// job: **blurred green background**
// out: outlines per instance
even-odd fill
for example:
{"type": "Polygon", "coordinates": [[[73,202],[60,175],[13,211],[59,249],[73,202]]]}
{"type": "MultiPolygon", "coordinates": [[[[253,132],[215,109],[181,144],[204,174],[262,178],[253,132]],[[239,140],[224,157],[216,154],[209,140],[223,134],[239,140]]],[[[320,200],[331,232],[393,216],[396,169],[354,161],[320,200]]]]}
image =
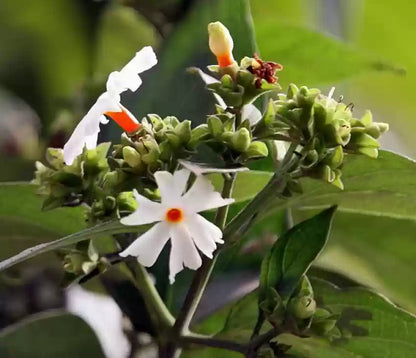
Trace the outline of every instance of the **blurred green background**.
{"type": "MultiPolygon", "coordinates": [[[[318,86],[325,92],[335,85],[335,97],[343,96],[345,103],[353,103],[358,117],[367,108],[372,109],[376,121],[389,122],[391,131],[383,142],[384,147],[412,156],[416,154],[414,141],[416,101],[416,49],[413,45],[416,3],[406,0],[294,0],[131,0],[109,1],[75,0],[40,0],[29,2],[2,0],[0,6],[0,181],[26,181],[32,178],[35,160],[41,160],[47,146],[62,147],[74,127],[103,90],[109,73],[120,68],[144,45],[153,45],[158,54],[160,64],[143,76],[143,85],[136,94],[126,94],[123,99],[127,107],[140,118],[147,113],[172,114],[199,124],[213,108],[213,100],[200,79],[185,70],[191,66],[203,67],[215,61],[207,46],[206,26],[209,21],[220,20],[230,29],[235,41],[234,56],[238,59],[258,53],[264,59],[281,63],[285,68],[279,75],[282,88],[293,82],[299,85],[318,86]]],[[[317,266],[341,273],[356,281],[381,291],[397,303],[416,313],[416,264],[415,225],[410,212],[407,219],[345,212],[339,212],[329,244],[317,266]]],[[[29,191],[2,201],[0,208],[0,259],[5,258],[42,240],[36,230],[43,233],[43,239],[52,240],[83,225],[78,212],[60,227],[50,224],[59,220],[59,213],[43,221],[36,213],[41,203],[29,191]],[[17,225],[9,218],[20,215],[19,201],[32,201],[27,214],[37,225],[17,225]]],[[[271,234],[278,234],[282,224],[274,220],[254,229],[250,238],[265,238],[266,244],[258,249],[245,245],[241,259],[233,268],[257,268],[271,234]]],[[[116,139],[121,132],[114,124],[102,129],[100,140],[116,139]]],[[[11,192],[4,184],[0,189],[5,198],[11,192]]]]}

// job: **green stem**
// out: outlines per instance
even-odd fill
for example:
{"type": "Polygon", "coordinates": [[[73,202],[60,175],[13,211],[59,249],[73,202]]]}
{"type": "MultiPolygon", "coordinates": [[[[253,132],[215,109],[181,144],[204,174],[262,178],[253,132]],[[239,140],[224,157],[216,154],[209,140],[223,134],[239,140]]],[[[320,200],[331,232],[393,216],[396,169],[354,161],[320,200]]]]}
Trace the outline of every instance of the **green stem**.
{"type": "MultiPolygon", "coordinates": [[[[174,325],[173,331],[178,337],[188,332],[189,326],[208,282],[217,258],[219,250],[216,250],[212,259],[204,257],[201,267],[196,273],[186,296],[182,307],[174,325]]],[[[231,197],[236,175],[234,174],[224,175],[224,184],[222,192],[222,196],[225,198],[231,197]]],[[[216,225],[221,229],[223,229],[225,225],[228,213],[228,206],[218,208],[215,220],[216,225]]],[[[164,357],[177,357],[180,353],[180,348],[179,350],[173,342],[169,347],[166,348],[168,352],[164,357]]]]}
{"type": "Polygon", "coordinates": [[[137,263],[134,270],[134,275],[141,293],[150,313],[154,314],[158,328],[162,330],[173,326],[174,318],[169,311],[161,298],[152,281],[147,271],[141,264],[137,263]]]}
{"type": "Polygon", "coordinates": [[[179,338],[179,342],[182,346],[190,344],[194,344],[223,349],[239,352],[244,354],[247,349],[246,345],[241,344],[231,341],[213,338],[206,336],[194,334],[189,334],[179,338]]]}
{"type": "Polygon", "coordinates": [[[226,226],[223,232],[225,241],[227,245],[231,245],[240,239],[260,213],[279,194],[285,189],[287,178],[289,168],[294,165],[292,158],[297,145],[296,143],[292,143],[278,169],[267,184],[247,206],[235,216],[231,222],[226,226]]]}

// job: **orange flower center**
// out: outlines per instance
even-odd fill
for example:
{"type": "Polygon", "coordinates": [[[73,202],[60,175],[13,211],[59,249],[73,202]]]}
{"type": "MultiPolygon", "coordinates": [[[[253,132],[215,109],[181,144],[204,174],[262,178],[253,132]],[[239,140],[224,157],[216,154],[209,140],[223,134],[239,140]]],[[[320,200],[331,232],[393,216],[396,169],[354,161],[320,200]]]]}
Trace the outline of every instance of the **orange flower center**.
{"type": "Polygon", "coordinates": [[[109,117],[115,121],[125,132],[130,133],[134,132],[140,127],[140,123],[139,123],[134,119],[123,109],[119,112],[105,112],[105,115],[109,117]]]}
{"type": "Polygon", "coordinates": [[[175,223],[181,222],[183,219],[183,212],[181,209],[177,208],[170,208],[166,213],[166,219],[168,222],[175,223]]]}

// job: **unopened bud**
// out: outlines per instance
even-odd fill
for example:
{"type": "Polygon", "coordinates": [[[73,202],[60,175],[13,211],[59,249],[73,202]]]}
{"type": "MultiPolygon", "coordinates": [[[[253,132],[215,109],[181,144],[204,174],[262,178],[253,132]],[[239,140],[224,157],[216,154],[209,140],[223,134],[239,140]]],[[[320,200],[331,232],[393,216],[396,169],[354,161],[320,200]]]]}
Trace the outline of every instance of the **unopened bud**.
{"type": "Polygon", "coordinates": [[[241,128],[236,132],[235,132],[232,138],[232,145],[235,150],[241,152],[246,152],[249,147],[251,142],[250,133],[247,128],[241,128]]]}
{"type": "Polygon", "coordinates": [[[233,46],[233,40],[228,29],[220,22],[213,22],[208,25],[209,43],[209,47],[212,52],[217,58],[218,63],[219,67],[225,67],[230,66],[234,64],[234,59],[232,54],[233,46]]]}
{"type": "Polygon", "coordinates": [[[183,143],[188,143],[191,137],[191,122],[188,120],[184,120],[184,121],[178,124],[174,129],[175,135],[176,133],[183,143]]]}
{"type": "Polygon", "coordinates": [[[123,157],[125,161],[129,166],[133,168],[138,167],[141,163],[141,157],[139,153],[133,148],[129,146],[125,146],[122,151],[123,153],[123,157]]]}
{"type": "Polygon", "coordinates": [[[309,318],[315,313],[316,309],[316,301],[310,296],[302,296],[304,297],[294,298],[289,302],[289,309],[293,314],[296,317],[301,319],[305,319],[309,318]]]}
{"type": "Polygon", "coordinates": [[[266,157],[268,154],[268,150],[267,146],[264,142],[258,141],[253,141],[249,146],[246,152],[245,153],[245,157],[247,158],[251,158],[266,157]]]}

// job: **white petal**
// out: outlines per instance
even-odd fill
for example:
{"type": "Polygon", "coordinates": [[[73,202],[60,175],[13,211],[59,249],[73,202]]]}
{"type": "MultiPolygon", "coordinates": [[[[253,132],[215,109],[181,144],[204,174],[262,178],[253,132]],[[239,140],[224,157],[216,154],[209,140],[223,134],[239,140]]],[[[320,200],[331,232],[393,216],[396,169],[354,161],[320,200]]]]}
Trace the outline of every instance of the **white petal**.
{"type": "Polygon", "coordinates": [[[202,262],[201,258],[189,233],[185,225],[179,224],[172,224],[171,227],[171,247],[170,260],[169,264],[170,270],[169,279],[171,284],[174,282],[176,274],[182,270],[184,266],[189,268],[195,270],[201,266],[202,262]]]}
{"type": "Polygon", "coordinates": [[[139,88],[142,83],[142,81],[140,77],[137,73],[133,72],[130,73],[125,71],[126,72],[113,71],[109,76],[106,85],[107,91],[111,93],[120,94],[128,89],[134,92],[139,88]]]}
{"type": "Polygon", "coordinates": [[[163,248],[166,244],[169,239],[170,235],[170,231],[169,226],[166,222],[161,222],[156,224],[149,230],[145,233],[136,239],[129,247],[119,254],[119,255],[123,257],[132,256],[137,256],[139,262],[143,265],[148,267],[153,265],[160,254],[163,248]]]}
{"type": "Polygon", "coordinates": [[[89,150],[96,147],[98,134],[100,130],[100,124],[103,113],[110,111],[122,111],[118,104],[119,96],[113,96],[107,93],[103,93],[97,100],[96,102],[78,124],[74,130],[70,138],[64,146],[64,155],[65,163],[68,165],[72,164],[75,158],[82,153],[85,144],[89,150]]]}
{"type": "Polygon", "coordinates": [[[215,208],[223,206],[228,205],[234,202],[234,199],[222,199],[221,194],[215,191],[213,186],[210,181],[203,176],[198,176],[195,182],[188,192],[183,196],[182,200],[185,210],[193,212],[198,212],[215,208]]]}
{"type": "Polygon", "coordinates": [[[157,58],[151,46],[146,46],[136,53],[135,57],[126,65],[124,67],[120,72],[133,72],[137,74],[148,70],[157,64],[157,58]]]}
{"type": "Polygon", "coordinates": [[[148,46],[137,52],[132,60],[123,67],[121,71],[115,71],[110,74],[108,78],[106,86],[108,91],[111,92],[121,94],[119,93],[123,92],[128,89],[134,92],[139,88],[142,83],[141,77],[137,74],[144,72],[152,67],[157,64],[157,59],[152,47],[148,46]]]}
{"type": "Polygon", "coordinates": [[[251,126],[255,124],[262,118],[262,114],[258,108],[254,105],[253,104],[249,104],[244,106],[242,112],[242,116],[243,120],[248,119],[251,126]]]}
{"type": "Polygon", "coordinates": [[[97,144],[98,132],[97,132],[94,134],[85,136],[85,144],[87,148],[88,149],[92,149],[96,148],[97,144]]]}
{"type": "Polygon", "coordinates": [[[73,132],[71,136],[67,142],[64,146],[63,151],[65,163],[68,165],[71,165],[77,156],[81,154],[85,143],[85,123],[81,121],[76,127],[73,132]]]}
{"type": "Polygon", "coordinates": [[[216,248],[216,242],[223,243],[221,230],[216,226],[198,214],[194,214],[187,217],[185,224],[187,227],[195,244],[200,251],[205,255],[210,258],[212,258],[212,255],[216,248]]]}
{"type": "Polygon", "coordinates": [[[164,219],[165,211],[164,207],[160,204],[152,201],[145,197],[141,195],[135,190],[133,192],[138,205],[137,209],[129,215],[121,219],[120,222],[124,225],[129,225],[134,226],[147,224],[162,220],[164,219]]]}
{"type": "MultiPolygon", "coordinates": [[[[164,206],[177,206],[181,204],[181,195],[185,189],[187,178],[185,179],[186,173],[182,170],[175,176],[170,173],[166,171],[159,171],[154,174],[157,185],[161,195],[161,201],[164,206]]],[[[189,171],[187,175],[189,178],[189,171]]]]}

